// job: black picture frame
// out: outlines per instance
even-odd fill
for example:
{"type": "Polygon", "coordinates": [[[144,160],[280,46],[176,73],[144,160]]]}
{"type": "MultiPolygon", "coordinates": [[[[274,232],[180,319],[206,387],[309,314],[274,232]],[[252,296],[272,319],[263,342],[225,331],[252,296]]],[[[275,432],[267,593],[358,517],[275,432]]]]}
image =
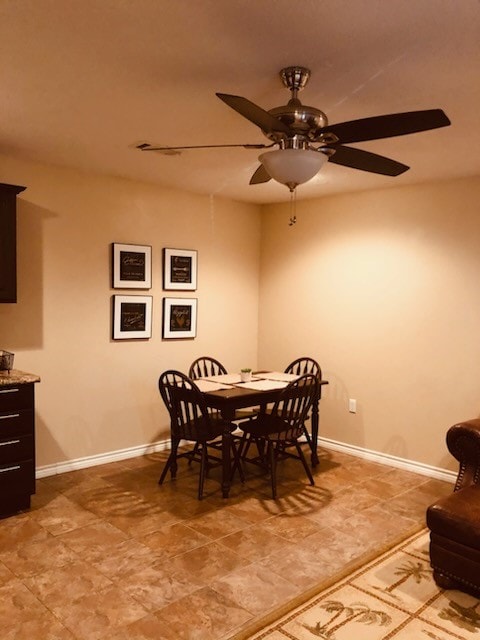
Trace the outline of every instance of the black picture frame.
{"type": "Polygon", "coordinates": [[[197,329],[197,298],[174,298],[167,297],[163,299],[163,328],[162,337],[166,339],[195,338],[197,329]]]}
{"type": "Polygon", "coordinates": [[[113,340],[150,339],[152,334],[152,318],[153,296],[126,295],[113,295],[112,324],[112,336],[113,340]]]}
{"type": "Polygon", "coordinates": [[[163,248],[163,286],[164,290],[170,290],[193,291],[197,289],[197,274],[198,252],[195,250],[179,249],[163,248]]]}
{"type": "Polygon", "coordinates": [[[151,289],[152,271],[151,262],[152,246],[146,245],[112,243],[112,286],[116,289],[151,289]]]}

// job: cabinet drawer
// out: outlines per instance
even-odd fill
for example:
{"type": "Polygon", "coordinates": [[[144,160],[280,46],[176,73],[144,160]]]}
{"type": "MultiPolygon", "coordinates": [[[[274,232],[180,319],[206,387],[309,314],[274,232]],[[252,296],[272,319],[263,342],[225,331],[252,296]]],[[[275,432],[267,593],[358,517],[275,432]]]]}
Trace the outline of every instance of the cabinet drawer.
{"type": "Polygon", "coordinates": [[[34,389],[33,384],[21,384],[23,385],[0,386],[0,412],[15,409],[32,409],[34,405],[34,389]]]}
{"type": "Polygon", "coordinates": [[[19,460],[32,459],[34,455],[34,440],[33,435],[25,435],[9,437],[4,437],[0,432],[0,464],[5,464],[13,460],[19,460]]]}
{"type": "Polygon", "coordinates": [[[4,463],[0,463],[0,491],[3,491],[16,494],[25,493],[35,493],[35,471],[33,459],[23,461],[4,463]]]}
{"type": "Polygon", "coordinates": [[[9,411],[0,411],[0,439],[12,435],[33,434],[34,415],[33,410],[11,410],[9,411]]]}

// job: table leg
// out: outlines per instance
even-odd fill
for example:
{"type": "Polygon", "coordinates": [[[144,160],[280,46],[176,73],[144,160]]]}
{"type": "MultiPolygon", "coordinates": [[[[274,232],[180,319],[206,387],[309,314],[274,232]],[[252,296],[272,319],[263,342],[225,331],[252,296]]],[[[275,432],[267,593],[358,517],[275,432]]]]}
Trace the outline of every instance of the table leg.
{"type": "Polygon", "coordinates": [[[311,435],[312,441],[312,446],[311,461],[312,467],[316,466],[319,462],[317,451],[318,443],[319,417],[319,399],[313,403],[312,410],[312,415],[311,419],[312,431],[311,435]]]}
{"type": "Polygon", "coordinates": [[[231,421],[234,419],[235,413],[234,409],[226,408],[221,411],[222,418],[225,422],[225,426],[222,438],[222,492],[223,498],[228,498],[231,484],[231,456],[232,440],[233,440],[231,427],[232,427],[231,421]]]}

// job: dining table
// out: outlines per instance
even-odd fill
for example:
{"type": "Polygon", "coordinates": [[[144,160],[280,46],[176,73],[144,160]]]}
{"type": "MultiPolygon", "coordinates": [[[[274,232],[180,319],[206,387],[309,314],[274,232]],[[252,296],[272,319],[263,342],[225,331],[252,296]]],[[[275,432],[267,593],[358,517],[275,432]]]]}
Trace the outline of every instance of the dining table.
{"type": "MultiPolygon", "coordinates": [[[[252,380],[247,382],[241,382],[240,375],[228,374],[201,378],[195,381],[205,400],[207,407],[219,411],[225,422],[225,429],[222,436],[222,494],[224,498],[228,498],[231,484],[231,447],[232,437],[231,424],[235,417],[238,410],[261,406],[261,409],[277,401],[282,391],[289,382],[300,376],[274,371],[260,371],[253,373],[252,380]]],[[[319,424],[319,402],[321,398],[322,387],[328,384],[328,380],[320,379],[318,389],[318,399],[312,404],[311,427],[311,436],[312,442],[311,463],[314,468],[319,462],[317,447],[319,424]]]]}

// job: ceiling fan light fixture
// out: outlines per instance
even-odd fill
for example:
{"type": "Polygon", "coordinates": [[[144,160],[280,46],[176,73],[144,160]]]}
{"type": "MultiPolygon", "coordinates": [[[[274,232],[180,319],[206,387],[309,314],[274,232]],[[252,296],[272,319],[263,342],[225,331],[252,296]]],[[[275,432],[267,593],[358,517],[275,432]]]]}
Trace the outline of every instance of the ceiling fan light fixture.
{"type": "Polygon", "coordinates": [[[271,178],[293,190],[297,186],[308,181],[317,174],[328,159],[328,156],[320,151],[304,149],[281,149],[264,153],[259,156],[259,160],[263,165],[271,178]]]}

